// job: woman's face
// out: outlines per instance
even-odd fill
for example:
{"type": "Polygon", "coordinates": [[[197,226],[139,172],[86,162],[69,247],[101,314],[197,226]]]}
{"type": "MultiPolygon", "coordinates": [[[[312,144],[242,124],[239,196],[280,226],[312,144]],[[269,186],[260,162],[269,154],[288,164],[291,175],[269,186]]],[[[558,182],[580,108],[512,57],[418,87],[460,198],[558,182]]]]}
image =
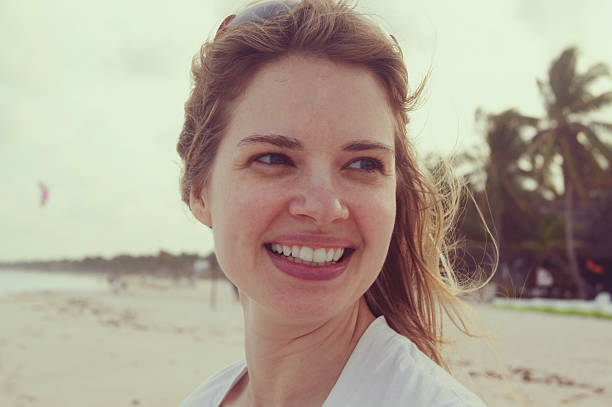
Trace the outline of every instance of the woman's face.
{"type": "Polygon", "coordinates": [[[200,197],[192,198],[191,207],[197,218],[213,228],[216,255],[224,271],[239,289],[243,300],[275,314],[297,320],[318,320],[331,317],[355,304],[378,276],[385,259],[394,225],[396,180],[394,157],[393,117],[383,87],[367,69],[314,57],[291,56],[263,67],[252,79],[244,94],[236,101],[226,133],[220,144],[208,181],[200,197]]]}

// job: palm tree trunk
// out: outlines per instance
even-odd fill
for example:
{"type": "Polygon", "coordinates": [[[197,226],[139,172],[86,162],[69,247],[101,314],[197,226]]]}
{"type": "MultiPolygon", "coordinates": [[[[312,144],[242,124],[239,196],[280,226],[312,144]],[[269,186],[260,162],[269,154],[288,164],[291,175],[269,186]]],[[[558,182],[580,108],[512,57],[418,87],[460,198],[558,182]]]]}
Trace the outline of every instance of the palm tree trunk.
{"type": "Polygon", "coordinates": [[[586,285],[581,275],[576,256],[574,233],[574,211],[573,207],[574,201],[574,195],[573,186],[568,176],[564,176],[565,192],[565,231],[566,249],[568,261],[568,270],[576,285],[578,298],[586,299],[586,285]]]}

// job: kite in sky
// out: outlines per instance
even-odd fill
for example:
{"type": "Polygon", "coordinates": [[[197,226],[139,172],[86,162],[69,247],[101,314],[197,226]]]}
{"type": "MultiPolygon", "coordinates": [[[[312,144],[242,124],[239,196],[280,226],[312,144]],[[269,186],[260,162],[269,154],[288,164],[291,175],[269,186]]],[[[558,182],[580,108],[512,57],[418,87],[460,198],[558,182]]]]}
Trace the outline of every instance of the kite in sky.
{"type": "Polygon", "coordinates": [[[41,198],[40,205],[43,206],[45,205],[48,199],[49,195],[49,190],[47,186],[41,182],[39,182],[39,184],[41,191],[41,198]]]}

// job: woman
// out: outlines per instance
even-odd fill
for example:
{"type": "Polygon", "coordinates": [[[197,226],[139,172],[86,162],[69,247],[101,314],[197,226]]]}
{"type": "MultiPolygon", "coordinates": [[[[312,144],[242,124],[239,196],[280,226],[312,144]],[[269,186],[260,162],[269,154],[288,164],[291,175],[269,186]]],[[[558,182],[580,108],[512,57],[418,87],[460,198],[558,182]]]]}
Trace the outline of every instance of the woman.
{"type": "Polygon", "coordinates": [[[185,108],[186,118],[177,149],[184,162],[182,197],[198,220],[213,230],[217,259],[230,280],[238,287],[244,313],[246,362],[234,364],[205,383],[184,402],[182,406],[483,406],[482,402],[448,375],[440,353],[439,309],[452,313],[458,304],[452,271],[446,268],[444,239],[445,204],[416,167],[413,150],[406,138],[407,115],[422,87],[410,97],[402,54],[395,40],[354,10],[332,0],[304,0],[300,2],[266,2],[253,5],[237,15],[226,18],[213,41],[206,42],[192,68],[195,85],[185,108]]]}

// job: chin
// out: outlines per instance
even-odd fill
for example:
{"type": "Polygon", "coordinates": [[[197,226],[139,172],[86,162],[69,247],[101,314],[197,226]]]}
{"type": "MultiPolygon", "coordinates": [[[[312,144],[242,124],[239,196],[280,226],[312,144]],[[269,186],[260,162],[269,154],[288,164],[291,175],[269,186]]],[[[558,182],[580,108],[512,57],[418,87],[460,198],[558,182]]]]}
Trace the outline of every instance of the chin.
{"type": "Polygon", "coordinates": [[[353,307],[357,307],[359,303],[360,297],[354,298],[348,298],[345,293],[340,293],[335,290],[323,290],[319,286],[317,289],[305,288],[298,292],[292,291],[287,291],[273,295],[269,295],[264,299],[266,307],[270,309],[281,318],[286,320],[290,323],[319,323],[328,321],[344,313],[353,307]]]}

